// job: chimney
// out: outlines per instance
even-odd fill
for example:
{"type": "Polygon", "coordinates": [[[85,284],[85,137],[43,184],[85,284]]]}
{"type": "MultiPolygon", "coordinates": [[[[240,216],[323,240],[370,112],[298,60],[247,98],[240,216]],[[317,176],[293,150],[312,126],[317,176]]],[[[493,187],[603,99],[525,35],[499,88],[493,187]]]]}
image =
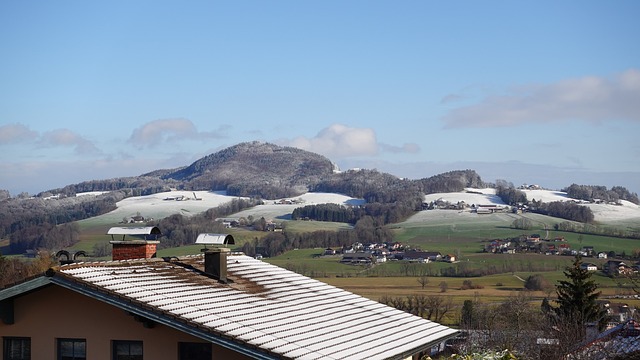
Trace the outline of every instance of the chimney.
{"type": "Polygon", "coordinates": [[[201,250],[204,254],[205,260],[205,273],[224,283],[228,283],[227,276],[227,256],[230,252],[230,248],[217,247],[236,243],[232,235],[226,234],[219,234],[203,233],[198,235],[195,243],[204,245],[205,247],[201,250]],[[213,248],[207,248],[207,245],[217,246],[213,248]]]}
{"type": "Polygon", "coordinates": [[[209,249],[203,249],[204,255],[204,263],[205,273],[212,276],[216,279],[223,283],[227,283],[227,256],[230,252],[230,248],[213,248],[209,249]]]}
{"type": "Polygon", "coordinates": [[[113,261],[120,260],[147,259],[156,257],[156,249],[159,242],[157,239],[161,236],[161,231],[156,227],[113,227],[106,233],[110,235],[112,239],[109,243],[113,245],[112,254],[113,261]],[[136,239],[130,240],[124,240],[127,235],[136,237],[136,239]],[[114,235],[122,235],[122,240],[115,240],[114,235]],[[145,239],[138,239],[142,237],[145,239]]]}
{"type": "Polygon", "coordinates": [[[157,245],[160,241],[152,240],[114,240],[109,242],[113,245],[112,254],[112,261],[121,260],[144,259],[155,258],[157,245]]]}

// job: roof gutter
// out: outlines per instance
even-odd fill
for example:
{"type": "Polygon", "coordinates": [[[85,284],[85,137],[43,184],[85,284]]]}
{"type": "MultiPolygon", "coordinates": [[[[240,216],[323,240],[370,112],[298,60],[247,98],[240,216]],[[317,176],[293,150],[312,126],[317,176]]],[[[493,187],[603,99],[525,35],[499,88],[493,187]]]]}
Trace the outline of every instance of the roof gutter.
{"type": "Polygon", "coordinates": [[[175,319],[157,314],[157,312],[136,305],[134,302],[109,295],[101,291],[96,287],[92,287],[73,281],[68,280],[64,276],[55,276],[51,278],[50,282],[65,288],[114,306],[126,311],[146,318],[155,322],[194,336],[207,341],[250,357],[254,359],[273,360],[282,359],[282,357],[267,353],[259,348],[252,349],[242,345],[235,341],[213,334],[209,331],[190,325],[176,316],[175,319]]]}

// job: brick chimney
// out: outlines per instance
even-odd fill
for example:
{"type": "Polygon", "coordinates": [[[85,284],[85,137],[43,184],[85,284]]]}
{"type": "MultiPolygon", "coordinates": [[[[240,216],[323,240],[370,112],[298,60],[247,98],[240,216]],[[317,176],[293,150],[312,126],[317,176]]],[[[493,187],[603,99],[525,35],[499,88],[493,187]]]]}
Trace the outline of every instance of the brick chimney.
{"type": "Polygon", "coordinates": [[[142,259],[155,258],[157,245],[160,242],[156,240],[113,240],[109,242],[113,245],[112,254],[112,260],[121,260],[142,259]]]}
{"type": "Polygon", "coordinates": [[[159,242],[157,239],[162,235],[158,227],[113,227],[106,233],[110,235],[112,239],[109,243],[113,245],[112,252],[112,260],[118,260],[147,259],[156,257],[156,249],[159,242]],[[127,235],[136,237],[134,239],[128,240],[124,240],[127,235]],[[114,235],[122,235],[121,240],[115,240],[114,235]]]}

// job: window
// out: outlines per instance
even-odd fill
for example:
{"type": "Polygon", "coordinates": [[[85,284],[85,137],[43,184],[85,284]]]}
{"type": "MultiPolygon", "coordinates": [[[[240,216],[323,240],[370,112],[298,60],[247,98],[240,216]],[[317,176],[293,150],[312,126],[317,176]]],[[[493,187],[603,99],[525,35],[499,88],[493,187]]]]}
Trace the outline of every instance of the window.
{"type": "Polygon", "coordinates": [[[113,360],[143,360],[143,345],[142,341],[126,341],[116,340],[112,342],[112,348],[113,360]]]}
{"type": "Polygon", "coordinates": [[[3,337],[3,349],[4,347],[3,358],[5,360],[27,360],[31,359],[30,348],[31,350],[31,343],[30,338],[22,337],[3,337]]]}
{"type": "Polygon", "coordinates": [[[58,353],[57,360],[86,360],[86,339],[58,339],[58,353]]]}
{"type": "Polygon", "coordinates": [[[212,360],[212,347],[210,343],[195,343],[179,342],[179,360],[212,360]]]}

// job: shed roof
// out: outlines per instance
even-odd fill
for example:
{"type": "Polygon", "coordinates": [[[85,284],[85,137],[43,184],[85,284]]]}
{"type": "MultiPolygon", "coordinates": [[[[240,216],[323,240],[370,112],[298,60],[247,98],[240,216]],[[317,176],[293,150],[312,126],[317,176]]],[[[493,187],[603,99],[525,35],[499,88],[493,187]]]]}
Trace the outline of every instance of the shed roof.
{"type": "MultiPolygon", "coordinates": [[[[242,254],[231,254],[227,259],[229,284],[220,283],[204,273],[204,255],[197,255],[178,258],[80,263],[62,266],[49,272],[48,281],[137,314],[255,358],[320,359],[401,359],[431,347],[458,334],[456,330],[410,314],[242,254]]],[[[41,287],[44,281],[40,279],[32,286],[41,287]]],[[[15,297],[15,291],[5,294],[0,294],[15,297]]]]}

